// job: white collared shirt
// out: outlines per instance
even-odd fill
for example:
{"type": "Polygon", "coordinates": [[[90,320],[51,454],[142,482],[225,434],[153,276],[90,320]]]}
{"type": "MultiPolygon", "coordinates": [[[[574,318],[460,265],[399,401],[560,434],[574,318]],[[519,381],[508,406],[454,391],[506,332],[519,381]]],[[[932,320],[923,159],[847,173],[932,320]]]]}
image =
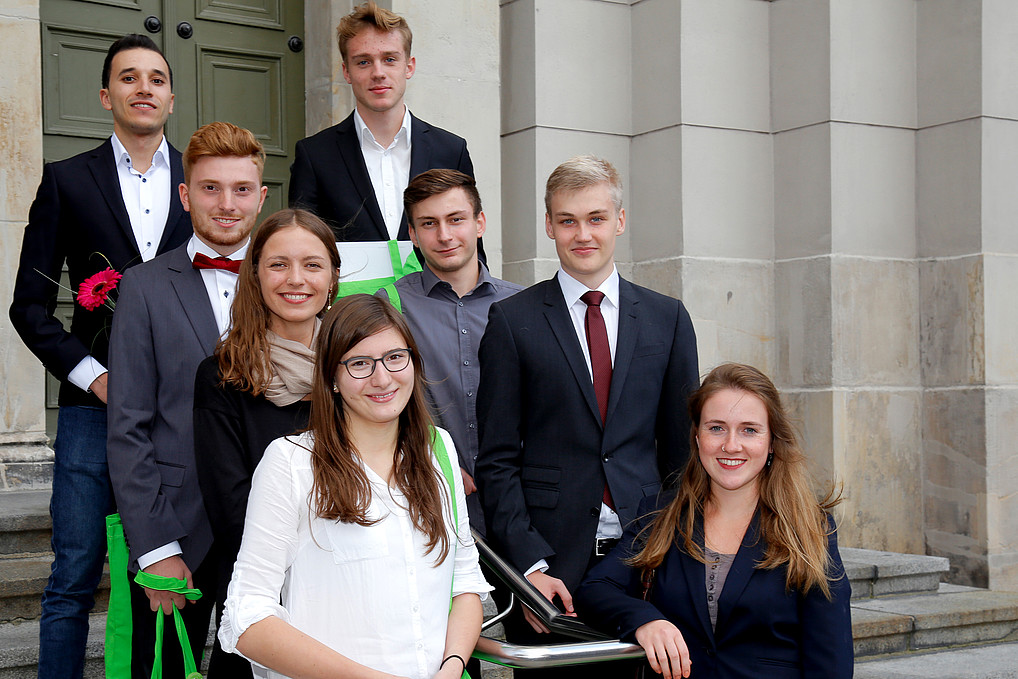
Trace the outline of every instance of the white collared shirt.
{"type": "MultiPolygon", "coordinates": [[[[310,498],[314,483],[311,462],[312,435],[308,434],[272,441],[254,472],[240,548],[227,594],[218,637],[225,651],[233,652],[242,634],[252,625],[273,615],[350,659],[377,670],[413,679],[433,678],[444,657],[451,596],[474,592],[484,599],[490,589],[479,569],[477,549],[471,535],[460,473],[452,473],[458,522],[454,527],[448,493],[443,493],[443,514],[451,548],[445,561],[436,565],[437,551],[426,551],[426,534],[414,528],[404,495],[360,462],[360,467],[370,483],[371,497],[367,515],[378,522],[369,526],[324,519],[316,514],[310,498]]],[[[459,467],[455,448],[447,431],[438,429],[454,470],[459,467]]],[[[254,676],[282,679],[284,675],[253,663],[254,676]]],[[[436,474],[446,483],[433,456],[436,474]]]]}
{"type": "MultiPolygon", "coordinates": [[[[205,269],[200,271],[215,316],[220,337],[225,335],[229,327],[231,318],[230,311],[235,293],[238,276],[229,271],[217,269],[205,269]]],[[[193,259],[196,253],[201,253],[213,259],[222,256],[193,234],[187,245],[187,251],[189,258],[193,259]]],[[[243,260],[249,247],[250,239],[243,246],[229,256],[229,260],[243,260]]]]}
{"type": "MultiPolygon", "coordinates": [[[[168,145],[164,136],[154,155],[150,166],[145,173],[140,173],[132,167],[130,155],[117,136],[113,134],[111,138],[114,160],[117,171],[121,195],[127,211],[135,241],[139,249],[142,261],[148,261],[156,255],[169,212],[170,198],[172,189],[168,145]]],[[[107,372],[106,368],[91,355],[87,355],[68,373],[68,381],[86,392],[96,378],[107,372]]]]}
{"type": "MultiPolygon", "coordinates": [[[[229,271],[216,269],[204,269],[200,271],[218,327],[220,338],[227,333],[231,319],[230,311],[235,292],[238,276],[229,271]]],[[[143,554],[138,559],[139,569],[143,570],[163,559],[183,553],[178,541],[174,541],[143,554]]],[[[213,259],[221,255],[193,234],[187,244],[187,255],[192,261],[196,253],[201,253],[213,259]]],[[[249,239],[242,247],[228,257],[232,260],[243,260],[250,242],[249,239]]]]}
{"type": "Polygon", "coordinates": [[[403,210],[403,194],[409,182],[411,151],[411,117],[406,107],[401,127],[389,147],[381,146],[356,109],[354,113],[354,121],[357,132],[361,150],[378,205],[384,220],[390,239],[395,239],[399,231],[403,210]]]}
{"type": "MultiPolygon", "coordinates": [[[[579,297],[591,290],[560,268],[557,274],[557,278],[578,339],[581,346],[588,370],[592,377],[591,361],[586,337],[585,320],[587,305],[579,297]]],[[[619,320],[619,274],[613,264],[612,273],[595,289],[605,294],[600,306],[605,323],[612,362],[614,367],[616,351],[619,320]]]]}
{"type": "Polygon", "coordinates": [[[129,153],[114,133],[111,139],[121,192],[142,261],[148,261],[155,256],[165,227],[169,210],[172,187],[168,145],[164,136],[154,155],[150,167],[142,174],[133,167],[129,153]]]}

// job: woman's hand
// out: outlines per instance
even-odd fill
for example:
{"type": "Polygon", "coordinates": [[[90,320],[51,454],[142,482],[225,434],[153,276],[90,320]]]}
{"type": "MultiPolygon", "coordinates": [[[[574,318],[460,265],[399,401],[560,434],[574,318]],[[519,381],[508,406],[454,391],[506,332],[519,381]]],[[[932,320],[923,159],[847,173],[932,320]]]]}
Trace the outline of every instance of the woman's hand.
{"type": "Polygon", "coordinates": [[[639,627],[636,631],[635,636],[637,641],[645,651],[650,666],[657,673],[662,675],[664,679],[675,679],[686,678],[690,676],[691,663],[687,647],[679,630],[671,623],[665,620],[655,620],[639,627]]]}

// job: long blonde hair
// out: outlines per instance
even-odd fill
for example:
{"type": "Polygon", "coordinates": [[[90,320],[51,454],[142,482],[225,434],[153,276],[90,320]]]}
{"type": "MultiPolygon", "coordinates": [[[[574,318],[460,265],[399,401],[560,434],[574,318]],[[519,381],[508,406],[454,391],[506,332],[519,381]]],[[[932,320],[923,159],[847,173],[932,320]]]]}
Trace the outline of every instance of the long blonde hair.
{"type": "Polygon", "coordinates": [[[787,568],[786,586],[805,594],[816,586],[830,599],[829,581],[842,575],[833,573],[827,546],[829,533],[828,511],[841,501],[840,493],[832,485],[821,499],[817,499],[794,428],[782,405],[778,391],[769,378],[754,367],[729,362],[714,369],[690,397],[691,433],[690,454],[675,499],[657,515],[645,530],[648,534],[644,547],[629,563],[635,567],[648,569],[660,566],[673,541],[680,540],[685,551],[699,561],[705,561],[701,535],[696,534],[697,517],[702,517],[711,493],[711,480],[700,459],[696,438],[704,405],[710,397],[725,389],[733,389],[749,393],[759,398],[767,410],[773,455],[770,464],[760,475],[758,510],[760,518],[760,537],[766,544],[763,560],[755,566],[762,569],[787,568]]]}

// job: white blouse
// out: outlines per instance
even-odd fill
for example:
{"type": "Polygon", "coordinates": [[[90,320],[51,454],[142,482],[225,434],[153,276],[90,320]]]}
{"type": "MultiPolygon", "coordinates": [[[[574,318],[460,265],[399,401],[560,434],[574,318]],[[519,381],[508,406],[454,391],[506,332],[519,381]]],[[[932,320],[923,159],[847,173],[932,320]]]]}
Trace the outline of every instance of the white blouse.
{"type": "MultiPolygon", "coordinates": [[[[218,638],[226,651],[235,653],[238,639],[251,624],[273,615],[356,662],[381,671],[417,679],[433,677],[443,660],[451,594],[476,593],[485,598],[491,589],[480,573],[477,549],[471,537],[461,475],[453,473],[458,515],[457,531],[450,530],[450,556],[436,566],[437,548],[429,554],[425,550],[426,535],[414,529],[403,495],[364,465],[373,492],[368,517],[382,519],[369,527],[321,519],[308,508],[313,479],[310,461],[311,436],[305,433],[298,438],[280,438],[271,443],[254,473],[242,543],[229,588],[218,638]]],[[[439,428],[453,471],[459,471],[458,458],[449,433],[439,428]]],[[[284,679],[284,675],[252,663],[255,677],[284,679]]],[[[452,527],[451,505],[447,501],[444,511],[446,526],[452,527]]]]}

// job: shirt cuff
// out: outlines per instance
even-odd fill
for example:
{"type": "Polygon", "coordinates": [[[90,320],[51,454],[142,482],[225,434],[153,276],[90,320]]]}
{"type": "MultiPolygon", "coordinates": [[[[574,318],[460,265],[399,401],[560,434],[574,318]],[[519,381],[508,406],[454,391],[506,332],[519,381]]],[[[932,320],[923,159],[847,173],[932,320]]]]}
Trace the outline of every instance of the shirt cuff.
{"type": "Polygon", "coordinates": [[[545,559],[541,559],[528,569],[524,574],[525,577],[538,570],[539,570],[543,573],[547,571],[549,567],[545,559]]]}
{"type": "Polygon", "coordinates": [[[93,357],[89,354],[79,362],[71,371],[68,376],[68,381],[84,391],[89,393],[89,388],[94,380],[104,373],[108,372],[106,368],[93,357]]]}
{"type": "Polygon", "coordinates": [[[141,555],[138,559],[138,565],[140,570],[144,570],[155,563],[169,557],[182,554],[178,540],[141,555]]]}

